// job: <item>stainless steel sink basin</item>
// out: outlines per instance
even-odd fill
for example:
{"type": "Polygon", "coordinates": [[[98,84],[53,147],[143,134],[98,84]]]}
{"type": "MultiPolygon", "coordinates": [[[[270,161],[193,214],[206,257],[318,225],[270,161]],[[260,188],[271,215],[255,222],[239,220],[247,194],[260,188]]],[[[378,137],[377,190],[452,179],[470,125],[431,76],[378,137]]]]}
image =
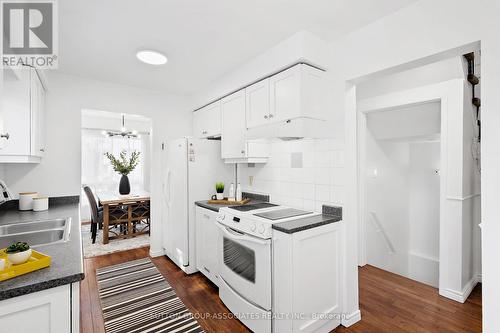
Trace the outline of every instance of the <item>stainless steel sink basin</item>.
{"type": "Polygon", "coordinates": [[[15,242],[26,242],[31,246],[36,247],[36,246],[62,242],[69,240],[71,220],[69,217],[65,219],[56,219],[27,222],[14,223],[0,226],[0,248],[4,248],[15,242]]]}
{"type": "Polygon", "coordinates": [[[0,235],[6,235],[27,232],[39,231],[51,229],[56,229],[64,227],[68,219],[53,219],[51,220],[46,220],[20,223],[16,223],[5,225],[0,226],[0,235]]]}

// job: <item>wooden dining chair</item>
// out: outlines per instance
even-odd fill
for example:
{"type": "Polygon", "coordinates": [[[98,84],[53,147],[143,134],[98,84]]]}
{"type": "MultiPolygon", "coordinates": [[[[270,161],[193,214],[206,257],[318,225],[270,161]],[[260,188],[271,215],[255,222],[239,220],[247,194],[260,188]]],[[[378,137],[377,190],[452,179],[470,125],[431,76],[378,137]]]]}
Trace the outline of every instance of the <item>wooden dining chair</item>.
{"type": "MultiPolygon", "coordinates": [[[[91,210],[91,233],[92,243],[95,243],[97,232],[97,228],[102,229],[104,218],[104,214],[103,210],[99,208],[97,201],[90,187],[86,185],[83,188],[89,202],[91,210]]],[[[109,227],[113,228],[120,225],[120,232],[125,229],[123,227],[126,223],[128,214],[127,209],[120,206],[110,208],[109,214],[109,227]]]]}

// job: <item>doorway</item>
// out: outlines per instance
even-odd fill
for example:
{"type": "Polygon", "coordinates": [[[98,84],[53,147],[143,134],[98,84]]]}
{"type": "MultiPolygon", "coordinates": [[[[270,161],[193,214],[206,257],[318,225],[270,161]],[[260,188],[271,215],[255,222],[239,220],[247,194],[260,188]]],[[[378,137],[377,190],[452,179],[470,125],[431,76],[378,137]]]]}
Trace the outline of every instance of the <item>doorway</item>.
{"type": "Polygon", "coordinates": [[[81,143],[81,178],[82,186],[81,215],[84,256],[87,258],[135,248],[149,246],[150,199],[151,141],[150,135],[151,129],[151,119],[142,116],[97,110],[83,109],[82,114],[81,143]],[[124,175],[128,179],[122,188],[124,175]],[[106,215],[108,222],[104,222],[106,215]]]}
{"type": "MultiPolygon", "coordinates": [[[[477,133],[474,124],[470,88],[459,69],[456,76],[444,81],[381,93],[357,100],[358,203],[359,225],[359,266],[369,264],[439,288],[439,294],[463,303],[480,279],[480,241],[479,237],[480,195],[478,160],[473,148],[477,133]]],[[[456,58],[454,63],[461,64],[461,58],[456,58]]]]}
{"type": "Polygon", "coordinates": [[[366,223],[366,258],[367,264],[392,272],[435,287],[439,287],[439,259],[440,183],[439,179],[441,155],[440,142],[440,102],[429,102],[416,105],[399,107],[389,110],[366,113],[365,167],[366,171],[364,178],[366,199],[365,219],[366,223]]]}

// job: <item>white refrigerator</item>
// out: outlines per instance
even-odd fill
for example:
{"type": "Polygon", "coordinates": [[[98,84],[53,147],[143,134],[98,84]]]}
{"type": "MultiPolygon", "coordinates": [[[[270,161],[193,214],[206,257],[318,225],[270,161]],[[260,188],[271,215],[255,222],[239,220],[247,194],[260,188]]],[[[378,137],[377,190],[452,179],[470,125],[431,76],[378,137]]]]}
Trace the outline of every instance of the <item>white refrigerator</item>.
{"type": "Polygon", "coordinates": [[[221,140],[197,139],[186,137],[164,143],[162,149],[162,226],[163,248],[166,255],[184,271],[189,274],[196,272],[195,239],[195,201],[208,200],[215,192],[215,182],[225,182],[227,190],[235,178],[234,164],[225,164],[221,157],[221,140]]]}

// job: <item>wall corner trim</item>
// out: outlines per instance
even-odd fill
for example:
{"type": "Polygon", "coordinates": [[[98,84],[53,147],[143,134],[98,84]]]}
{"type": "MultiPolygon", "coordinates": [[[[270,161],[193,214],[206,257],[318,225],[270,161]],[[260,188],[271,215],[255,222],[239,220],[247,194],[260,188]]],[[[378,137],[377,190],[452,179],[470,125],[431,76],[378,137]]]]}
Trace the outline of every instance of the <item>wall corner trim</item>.
{"type": "Polygon", "coordinates": [[[450,289],[446,289],[442,291],[439,292],[440,295],[461,303],[464,303],[467,299],[474,288],[480,281],[481,279],[479,275],[476,275],[468,281],[462,290],[463,291],[457,291],[450,289]]]}
{"type": "Polygon", "coordinates": [[[150,250],[149,253],[150,256],[154,258],[155,257],[159,257],[164,255],[164,251],[163,250],[155,251],[150,250]]]}
{"type": "Polygon", "coordinates": [[[359,309],[349,314],[343,314],[341,321],[341,325],[345,327],[349,327],[361,320],[361,313],[359,309]]]}

